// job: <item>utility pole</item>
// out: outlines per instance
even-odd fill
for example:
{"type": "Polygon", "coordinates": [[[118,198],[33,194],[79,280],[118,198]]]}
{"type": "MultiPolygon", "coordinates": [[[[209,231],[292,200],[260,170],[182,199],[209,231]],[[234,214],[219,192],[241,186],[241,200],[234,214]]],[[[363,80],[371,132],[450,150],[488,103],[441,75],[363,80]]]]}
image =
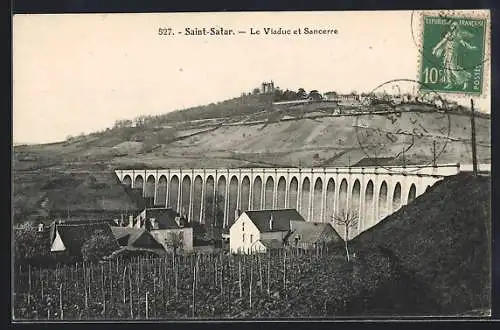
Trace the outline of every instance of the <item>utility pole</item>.
{"type": "Polygon", "coordinates": [[[437,141],[433,140],[433,167],[434,167],[438,166],[436,164],[436,142],[437,141]]]}
{"type": "Polygon", "coordinates": [[[472,151],[473,171],[473,175],[477,177],[478,171],[477,165],[476,144],[476,139],[475,124],[474,103],[472,97],[471,100],[471,131],[472,137],[471,135],[472,151]]]}

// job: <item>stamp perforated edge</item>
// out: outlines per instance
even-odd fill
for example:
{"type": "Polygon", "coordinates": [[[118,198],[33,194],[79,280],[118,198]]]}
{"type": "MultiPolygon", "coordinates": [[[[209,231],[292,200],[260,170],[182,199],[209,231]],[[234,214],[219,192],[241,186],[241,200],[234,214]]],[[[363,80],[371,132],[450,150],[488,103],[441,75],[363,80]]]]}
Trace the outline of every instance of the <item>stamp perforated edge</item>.
{"type": "MultiPolygon", "coordinates": [[[[486,23],[484,41],[483,73],[482,90],[481,94],[464,93],[460,93],[453,91],[448,92],[444,91],[440,91],[440,93],[460,98],[488,98],[490,81],[491,61],[491,15],[489,9],[481,9],[479,10],[422,10],[413,12],[414,18],[417,17],[414,21],[418,22],[418,31],[413,30],[413,35],[417,44],[418,50],[416,80],[420,82],[420,73],[422,69],[423,61],[422,62],[423,53],[421,50],[423,46],[423,38],[424,16],[436,16],[443,15],[448,17],[481,19],[485,19],[486,23]]],[[[414,29],[413,23],[411,28],[414,29]]]]}

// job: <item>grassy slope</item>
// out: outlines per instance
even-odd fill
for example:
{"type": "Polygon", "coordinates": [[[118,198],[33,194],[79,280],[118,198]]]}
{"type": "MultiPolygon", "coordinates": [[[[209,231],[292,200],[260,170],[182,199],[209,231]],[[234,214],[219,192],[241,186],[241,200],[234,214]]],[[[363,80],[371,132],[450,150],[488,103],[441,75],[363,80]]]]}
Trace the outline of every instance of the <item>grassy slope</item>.
{"type": "MultiPolygon", "coordinates": [[[[266,166],[274,164],[284,166],[331,166],[352,164],[367,156],[395,154],[411,143],[411,139],[402,136],[394,143],[388,144],[384,136],[388,128],[395,130],[400,127],[404,130],[408,130],[409,114],[403,114],[399,125],[393,127],[390,120],[383,116],[363,117],[358,122],[370,122],[370,127],[381,130],[369,137],[365,136],[365,130],[355,130],[356,118],[352,116],[305,119],[248,125],[224,126],[189,136],[191,128],[163,129],[150,129],[132,128],[111,131],[69,143],[34,146],[24,146],[15,148],[15,155],[17,159],[14,163],[14,170],[38,169],[45,167],[52,167],[71,162],[74,166],[96,164],[104,168],[129,167],[221,167],[232,167],[254,165],[266,166]],[[387,146],[373,149],[373,146],[383,141],[387,146]]],[[[437,136],[438,162],[470,162],[470,149],[469,145],[470,125],[467,117],[456,115],[450,115],[450,139],[445,146],[439,129],[447,126],[447,121],[437,126],[436,114],[424,114],[422,118],[422,125],[433,135],[437,136]]],[[[415,140],[413,147],[407,151],[405,157],[407,162],[426,163],[431,162],[432,138],[423,137],[415,140]]],[[[478,118],[477,122],[478,140],[478,156],[483,161],[490,161],[490,119],[478,118]]]]}
{"type": "Polygon", "coordinates": [[[49,220],[55,215],[66,214],[68,210],[75,212],[87,211],[94,212],[104,211],[118,213],[125,210],[131,211],[136,210],[138,206],[133,197],[133,193],[129,192],[119,182],[114,173],[103,172],[99,173],[58,173],[54,174],[50,172],[39,174],[32,173],[23,175],[19,184],[15,181],[13,199],[15,221],[32,220],[49,220]]]}
{"type": "MultiPolygon", "coordinates": [[[[37,207],[43,195],[39,189],[42,185],[66,173],[111,173],[115,168],[230,167],[298,166],[344,166],[355,163],[368,155],[381,157],[398,153],[411,142],[407,137],[401,137],[394,143],[381,147],[371,148],[378,143],[387,141],[383,136],[388,128],[409,130],[410,114],[404,113],[395,125],[385,116],[368,116],[316,117],[331,113],[331,109],[311,105],[271,111],[264,100],[258,96],[247,96],[203,107],[199,107],[167,114],[163,125],[153,128],[142,128],[138,127],[115,129],[59,143],[40,145],[18,146],[14,148],[13,172],[14,182],[14,208],[16,214],[28,214],[40,212],[37,207]],[[361,134],[362,148],[358,142],[359,132],[354,126],[364,122],[377,131],[367,139],[361,134]],[[228,116],[220,119],[185,122],[178,121],[217,117],[228,116]],[[236,124],[233,126],[219,126],[222,122],[236,124]],[[294,120],[278,121],[286,117],[294,120]],[[247,124],[261,120],[256,124],[247,124]]],[[[444,149],[442,139],[437,139],[438,163],[460,162],[470,163],[470,148],[467,140],[470,134],[470,123],[467,117],[459,115],[449,115],[450,137],[457,141],[449,140],[444,149]]],[[[427,164],[432,161],[432,138],[416,139],[412,148],[405,153],[405,162],[427,164]]],[[[476,124],[478,135],[478,157],[483,162],[490,162],[490,119],[478,118],[476,124]]],[[[420,116],[419,121],[433,135],[443,135],[437,130],[448,125],[448,120],[437,121],[437,114],[427,113],[420,116]]]]}
{"type": "Polygon", "coordinates": [[[406,299],[425,299],[436,304],[416,304],[422,313],[450,315],[468,313],[474,310],[486,310],[490,308],[490,292],[491,286],[490,267],[491,229],[490,200],[491,196],[490,177],[474,177],[465,174],[447,178],[433,186],[428,193],[423,194],[414,201],[369,230],[357,237],[353,242],[357,249],[364,251],[371,251],[379,249],[392,256],[392,260],[399,269],[400,277],[386,289],[382,289],[372,298],[379,305],[384,299],[402,303],[406,299]]]}

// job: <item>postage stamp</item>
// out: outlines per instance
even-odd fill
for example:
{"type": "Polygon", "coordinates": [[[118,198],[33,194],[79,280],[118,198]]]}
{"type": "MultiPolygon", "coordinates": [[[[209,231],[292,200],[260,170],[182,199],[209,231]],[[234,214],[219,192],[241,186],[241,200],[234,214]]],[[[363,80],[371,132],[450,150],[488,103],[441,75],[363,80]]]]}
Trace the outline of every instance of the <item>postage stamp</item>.
{"type": "Polygon", "coordinates": [[[431,90],[441,92],[447,92],[473,94],[481,94],[483,90],[483,64],[485,60],[485,38],[487,22],[486,18],[458,17],[440,15],[423,17],[423,39],[421,47],[422,64],[420,68],[420,79],[424,84],[420,87],[425,90],[431,90]]]}

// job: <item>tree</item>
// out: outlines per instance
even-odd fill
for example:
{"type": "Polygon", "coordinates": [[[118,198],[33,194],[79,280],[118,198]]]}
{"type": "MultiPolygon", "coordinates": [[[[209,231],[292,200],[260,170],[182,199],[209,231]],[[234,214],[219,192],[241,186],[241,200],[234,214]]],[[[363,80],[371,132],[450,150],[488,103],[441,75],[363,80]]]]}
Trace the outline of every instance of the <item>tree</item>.
{"type": "Polygon", "coordinates": [[[260,94],[260,89],[258,88],[254,88],[252,92],[252,94],[256,95],[259,94],[260,94]]]}
{"type": "Polygon", "coordinates": [[[283,95],[283,99],[286,100],[296,100],[297,98],[297,93],[288,89],[284,91],[283,95]]]}
{"type": "Polygon", "coordinates": [[[199,240],[204,241],[208,240],[207,232],[205,226],[199,222],[193,222],[195,221],[188,223],[184,226],[187,228],[192,228],[193,230],[193,239],[195,240],[199,240]]]}
{"type": "Polygon", "coordinates": [[[273,101],[277,102],[278,101],[282,101],[283,99],[283,91],[279,90],[280,89],[275,89],[273,92],[273,101]]]}
{"type": "Polygon", "coordinates": [[[302,99],[306,97],[307,95],[307,94],[304,88],[299,88],[297,92],[297,97],[298,99],[302,99]]]}
{"type": "Polygon", "coordinates": [[[96,261],[101,259],[106,256],[108,256],[112,253],[119,248],[117,241],[112,237],[105,234],[103,230],[98,229],[91,235],[89,239],[85,241],[81,248],[81,252],[85,261],[96,261]]]}
{"type": "Polygon", "coordinates": [[[174,232],[172,231],[167,233],[167,237],[165,238],[165,242],[166,246],[174,252],[174,255],[177,255],[177,249],[183,246],[183,232],[174,232]]]}
{"type": "Polygon", "coordinates": [[[311,90],[309,94],[309,98],[311,98],[316,101],[322,100],[323,98],[323,96],[317,91],[319,90],[311,90]]]}
{"type": "Polygon", "coordinates": [[[331,98],[336,98],[338,95],[338,93],[334,91],[329,91],[325,93],[325,95],[331,98]]]}
{"type": "Polygon", "coordinates": [[[50,241],[48,232],[38,232],[37,227],[35,227],[30,223],[25,223],[14,229],[14,256],[17,263],[29,262],[35,259],[46,258],[50,256],[50,241]]]}
{"type": "Polygon", "coordinates": [[[333,220],[337,225],[344,226],[345,228],[345,235],[344,239],[345,243],[346,257],[348,262],[350,261],[349,248],[348,250],[349,233],[351,228],[357,226],[359,218],[357,214],[357,213],[347,210],[342,210],[339,214],[335,215],[332,216],[333,220]]]}

